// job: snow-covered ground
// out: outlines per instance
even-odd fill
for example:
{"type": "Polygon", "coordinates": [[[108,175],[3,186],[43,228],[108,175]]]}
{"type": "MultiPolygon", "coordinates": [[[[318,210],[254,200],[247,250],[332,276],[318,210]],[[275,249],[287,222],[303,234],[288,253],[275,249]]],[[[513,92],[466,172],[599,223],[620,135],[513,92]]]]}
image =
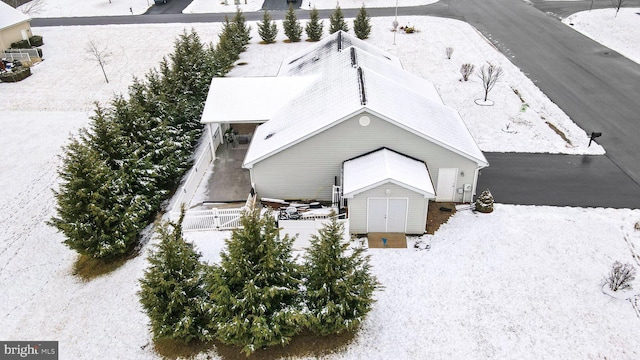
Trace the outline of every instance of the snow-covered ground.
{"type": "MultiPolygon", "coordinates": [[[[632,257],[632,246],[637,257],[640,249],[640,232],[632,228],[640,218],[640,210],[587,209],[499,205],[491,215],[475,214],[468,211],[457,212],[430,240],[431,251],[383,249],[370,249],[373,271],[385,288],[376,294],[378,300],[360,332],[348,348],[327,358],[332,359],[630,359],[640,358],[639,317],[629,301],[614,299],[602,293],[603,280],[613,262],[617,260],[640,266],[632,257]]],[[[228,232],[211,235],[200,233],[187,233],[187,238],[195,243],[206,259],[217,263],[222,245],[220,239],[229,236],[228,232]]],[[[640,281],[635,281],[635,294],[639,294],[640,281]]]]}
{"type": "Polygon", "coordinates": [[[31,9],[29,15],[35,18],[40,17],[44,18],[55,17],[72,17],[95,16],[133,15],[138,15],[146,12],[149,7],[153,5],[154,0],[84,0],[80,1],[74,0],[32,0],[30,3],[20,6],[19,9],[31,9]],[[35,2],[39,3],[36,6],[35,2]]]}
{"type": "MultiPolygon", "coordinates": [[[[614,260],[633,263],[632,252],[640,253],[640,233],[632,228],[640,218],[640,210],[584,209],[497,205],[493,215],[458,213],[431,239],[432,250],[371,250],[373,270],[385,287],[361,332],[347,349],[330,357],[335,359],[440,358],[490,358],[635,359],[640,357],[639,319],[628,301],[612,299],[600,291],[601,282],[614,260]]],[[[33,31],[44,36],[45,61],[35,67],[33,76],[17,84],[0,84],[0,142],[3,156],[0,160],[0,265],[0,340],[60,340],[61,359],[157,359],[135,291],[146,264],[144,252],[115,271],[86,283],[71,275],[75,253],[62,245],[63,237],[44,223],[52,216],[55,202],[50,188],[56,184],[60,150],[69,135],[87,123],[92,100],[107,101],[113,93],[125,92],[133,74],[141,76],[171,50],[173,41],[185,24],[39,28],[33,31]],[[107,68],[111,83],[106,85],[97,64],[87,60],[85,48],[90,37],[113,53],[107,68]],[[157,27],[162,27],[165,42],[148,41],[157,38],[157,27]]],[[[374,19],[371,43],[398,55],[407,69],[434,82],[448,105],[458,109],[485,151],[500,146],[503,151],[585,151],[580,147],[568,148],[555,133],[548,133],[540,121],[542,116],[564,130],[577,145],[585,135],[515,67],[476,34],[472,27],[456,21],[433,18],[401,17],[401,24],[412,23],[420,32],[414,35],[397,33],[395,46],[390,28],[391,18],[374,19]],[[482,91],[477,80],[462,84],[457,68],[465,61],[480,65],[488,60],[504,67],[506,75],[490,95],[496,106],[481,108],[472,103],[482,91]],[[529,106],[524,113],[512,87],[518,90],[529,106]],[[443,50],[450,45],[455,49],[452,60],[447,60],[443,50]]],[[[304,47],[307,43],[258,45],[254,26],[254,40],[241,59],[249,64],[235,68],[231,75],[275,75],[281,58],[304,47]]],[[[188,235],[210,260],[215,262],[225,233],[193,234],[188,235]]],[[[194,24],[202,39],[216,40],[220,24],[194,24]]]]}
{"type": "Polygon", "coordinates": [[[566,24],[573,27],[576,30],[619,53],[631,60],[640,63],[640,8],[621,8],[617,16],[614,8],[608,8],[589,11],[583,11],[572,15],[562,20],[566,24]]]}
{"type": "MultiPolygon", "coordinates": [[[[195,0],[182,11],[186,14],[193,13],[220,13],[235,12],[237,7],[246,12],[260,10],[265,0],[238,0],[237,5],[235,0],[195,0]]],[[[393,0],[331,0],[303,0],[299,9],[306,10],[310,10],[315,7],[317,9],[334,9],[338,4],[342,9],[355,8],[359,8],[364,4],[366,8],[387,7],[395,7],[397,2],[393,0]]],[[[432,4],[439,0],[398,0],[397,5],[400,7],[405,7],[432,4]]]]}

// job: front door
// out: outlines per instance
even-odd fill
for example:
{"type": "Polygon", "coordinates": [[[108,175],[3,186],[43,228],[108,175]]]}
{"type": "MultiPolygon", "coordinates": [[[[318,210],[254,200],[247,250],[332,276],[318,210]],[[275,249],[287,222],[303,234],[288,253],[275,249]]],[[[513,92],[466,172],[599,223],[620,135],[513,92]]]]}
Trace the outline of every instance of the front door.
{"type": "Polygon", "coordinates": [[[408,205],[408,198],[368,198],[367,211],[367,232],[406,232],[406,225],[408,205]]]}
{"type": "Polygon", "coordinates": [[[436,193],[436,201],[440,202],[443,201],[454,201],[455,193],[455,189],[457,178],[458,168],[440,168],[438,172],[438,177],[436,193]]]}

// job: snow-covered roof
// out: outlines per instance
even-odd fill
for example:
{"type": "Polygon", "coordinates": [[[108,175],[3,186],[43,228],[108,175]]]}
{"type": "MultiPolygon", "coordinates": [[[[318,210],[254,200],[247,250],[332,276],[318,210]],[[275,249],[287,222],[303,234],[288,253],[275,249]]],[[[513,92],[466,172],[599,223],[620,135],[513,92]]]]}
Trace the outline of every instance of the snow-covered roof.
{"type": "Polygon", "coordinates": [[[386,183],[393,183],[421,194],[427,197],[435,197],[435,191],[426,165],[424,162],[416,160],[385,148],[373,152],[344,162],[343,167],[344,174],[343,193],[345,198],[353,198],[353,196],[386,183]]]}
{"type": "Polygon", "coordinates": [[[31,20],[29,16],[26,15],[20,11],[1,1],[0,2],[0,30],[10,27],[23,22],[31,20]]]}
{"type": "Polygon", "coordinates": [[[250,77],[228,78],[214,78],[211,84],[201,119],[202,123],[219,122],[228,122],[232,123],[247,122],[264,122],[272,118],[277,111],[282,108],[312,83],[315,77],[311,76],[301,76],[297,77],[250,77]]]}
{"type": "Polygon", "coordinates": [[[308,86],[277,111],[270,120],[257,128],[243,164],[247,169],[260,161],[359,113],[368,111],[413,133],[474,161],[480,166],[489,165],[457,111],[444,106],[433,84],[403,70],[399,61],[393,57],[345,33],[337,32],[303,52],[288,58],[282,64],[279,75],[290,77],[317,75],[313,83],[308,86]],[[351,44],[363,47],[344,46],[351,44]]]}

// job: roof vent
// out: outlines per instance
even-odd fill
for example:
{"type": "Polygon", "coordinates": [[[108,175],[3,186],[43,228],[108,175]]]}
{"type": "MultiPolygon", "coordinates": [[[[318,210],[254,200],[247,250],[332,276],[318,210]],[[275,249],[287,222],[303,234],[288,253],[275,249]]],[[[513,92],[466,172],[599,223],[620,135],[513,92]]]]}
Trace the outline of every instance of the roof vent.
{"type": "Polygon", "coordinates": [[[356,67],[357,66],[356,51],[354,47],[351,47],[350,50],[351,59],[351,63],[352,67],[356,67]]]}
{"type": "Polygon", "coordinates": [[[337,49],[339,53],[342,49],[342,31],[338,31],[337,40],[337,49]]]}
{"type": "Polygon", "coordinates": [[[272,136],[276,133],[272,132],[268,134],[267,134],[264,139],[266,140],[272,137],[272,136]]]}
{"type": "Polygon", "coordinates": [[[366,105],[367,102],[365,88],[364,83],[363,72],[361,67],[357,67],[358,80],[360,95],[361,105],[366,105]]]}

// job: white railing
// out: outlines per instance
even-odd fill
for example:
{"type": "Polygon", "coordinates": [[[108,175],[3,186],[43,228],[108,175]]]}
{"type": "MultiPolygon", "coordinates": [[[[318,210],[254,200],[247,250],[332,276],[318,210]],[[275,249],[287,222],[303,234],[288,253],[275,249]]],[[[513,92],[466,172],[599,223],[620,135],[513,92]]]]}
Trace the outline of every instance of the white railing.
{"type": "Polygon", "coordinates": [[[11,59],[12,61],[16,59],[22,61],[31,61],[32,58],[41,58],[37,50],[38,49],[8,49],[3,51],[3,58],[11,59]]]}
{"type": "Polygon", "coordinates": [[[240,219],[242,208],[226,209],[217,209],[204,210],[190,210],[186,212],[182,225],[183,231],[200,231],[223,230],[229,230],[241,227],[240,226],[240,219]]]}

